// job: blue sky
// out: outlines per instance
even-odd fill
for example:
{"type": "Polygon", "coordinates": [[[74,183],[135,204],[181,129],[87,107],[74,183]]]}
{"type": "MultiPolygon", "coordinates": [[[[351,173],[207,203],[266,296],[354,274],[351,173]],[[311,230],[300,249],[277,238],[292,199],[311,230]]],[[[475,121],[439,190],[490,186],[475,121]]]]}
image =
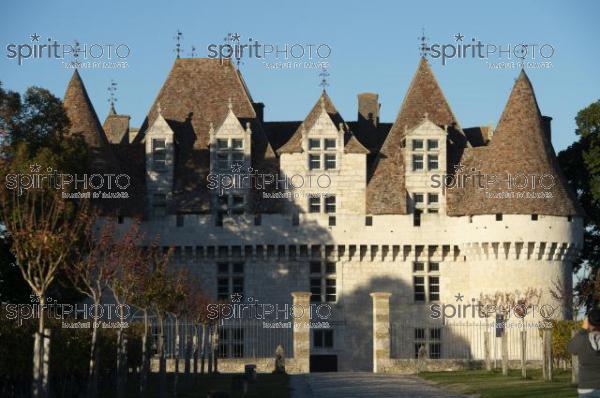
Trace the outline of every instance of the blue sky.
{"type": "MultiPolygon", "coordinates": [[[[400,2],[396,1],[283,1],[225,2],[175,1],[171,2],[111,1],[93,2],[57,1],[2,3],[0,78],[5,88],[23,92],[30,85],[45,86],[61,98],[72,72],[55,59],[28,59],[19,67],[16,60],[6,58],[9,44],[31,44],[30,34],[37,33],[44,40],[50,37],[62,43],[71,43],[75,38],[83,43],[125,43],[131,50],[127,69],[84,69],[81,73],[101,121],[107,115],[108,107],[106,89],[112,78],[118,83],[118,112],[132,115],[132,126],[139,126],[175,59],[173,38],[178,28],[183,32],[184,56],[195,45],[199,56],[207,56],[207,46],[212,43],[222,44],[227,32],[237,32],[245,39],[251,37],[265,44],[325,44],[331,48],[328,91],[344,118],[352,121],[356,116],[356,94],[365,91],[379,92],[382,105],[382,121],[393,121],[419,60],[418,37],[424,27],[431,44],[457,44],[454,35],[461,33],[468,40],[475,38],[486,44],[501,45],[531,43],[551,45],[554,51],[549,69],[528,69],[542,112],[553,117],[553,141],[558,151],[574,141],[574,118],[578,110],[600,98],[600,52],[598,48],[600,1],[505,1],[501,2],[459,1],[400,2]]],[[[482,59],[451,59],[444,67],[439,60],[431,60],[432,67],[450,103],[462,126],[496,124],[519,69],[491,70],[482,59]]],[[[302,120],[319,95],[319,70],[307,68],[276,70],[268,69],[257,59],[249,59],[240,67],[255,100],[266,103],[266,120],[302,120]]]]}

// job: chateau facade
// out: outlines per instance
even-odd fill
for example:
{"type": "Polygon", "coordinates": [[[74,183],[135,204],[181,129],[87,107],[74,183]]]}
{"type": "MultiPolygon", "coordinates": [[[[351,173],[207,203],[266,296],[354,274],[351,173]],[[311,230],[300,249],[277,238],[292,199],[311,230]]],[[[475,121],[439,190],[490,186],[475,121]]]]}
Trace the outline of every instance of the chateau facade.
{"type": "MultiPolygon", "coordinates": [[[[336,359],[338,370],[371,370],[374,361],[372,292],[389,292],[389,314],[391,326],[431,321],[431,304],[473,303],[483,295],[539,288],[542,302],[552,305],[554,318],[570,317],[570,306],[553,298],[549,291],[558,283],[571,289],[572,261],[583,245],[582,215],[557,164],[551,141],[550,118],[541,115],[530,80],[523,71],[517,78],[497,126],[463,128],[454,115],[426,59],[422,58],[407,92],[393,123],[380,122],[378,94],[358,94],[358,120],[346,121],[336,109],[333,99],[323,91],[303,121],[264,121],[264,105],[253,100],[239,70],[228,60],[194,58],[176,60],[139,130],[129,125],[129,116],[117,114],[114,107],[101,125],[78,72],[71,79],[64,99],[73,134],[82,134],[93,150],[92,169],[124,173],[131,177],[130,198],[109,203],[107,213],[126,227],[138,216],[149,240],[159,235],[161,246],[175,247],[174,262],[200,277],[202,290],[215,299],[228,300],[233,293],[278,306],[292,303],[292,292],[311,292],[311,302],[331,305],[330,329],[312,331],[310,353],[336,359]]],[[[450,344],[443,341],[428,352],[431,358],[443,357],[450,344]]],[[[437,338],[426,330],[427,339],[437,338]]]]}

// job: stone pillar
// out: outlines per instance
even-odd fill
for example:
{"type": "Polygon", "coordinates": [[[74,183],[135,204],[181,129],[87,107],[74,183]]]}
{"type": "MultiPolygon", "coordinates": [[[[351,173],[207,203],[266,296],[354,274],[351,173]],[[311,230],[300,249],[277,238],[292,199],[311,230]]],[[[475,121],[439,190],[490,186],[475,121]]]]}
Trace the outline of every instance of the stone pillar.
{"type": "Polygon", "coordinates": [[[384,371],[384,364],[390,361],[390,313],[389,304],[391,293],[383,292],[374,292],[369,295],[372,297],[373,305],[373,372],[376,373],[384,371]]]}
{"type": "Polygon", "coordinates": [[[293,302],[293,340],[293,353],[294,365],[293,373],[309,373],[310,369],[310,330],[309,326],[310,322],[310,302],[311,292],[292,292],[293,302]]]}

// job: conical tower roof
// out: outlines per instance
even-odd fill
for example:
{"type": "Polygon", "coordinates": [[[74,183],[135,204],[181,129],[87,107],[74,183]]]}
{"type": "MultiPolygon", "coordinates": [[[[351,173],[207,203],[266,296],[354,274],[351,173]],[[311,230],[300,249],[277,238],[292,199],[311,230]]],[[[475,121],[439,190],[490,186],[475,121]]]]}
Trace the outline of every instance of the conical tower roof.
{"type": "MultiPolygon", "coordinates": [[[[469,184],[463,189],[457,189],[456,197],[451,199],[453,205],[448,207],[450,215],[475,214],[539,214],[561,216],[575,215],[579,213],[579,209],[560,169],[548,133],[544,127],[542,118],[532,85],[525,71],[521,71],[513,87],[492,139],[488,147],[468,150],[463,163],[463,173],[482,173],[488,191],[469,184]],[[491,178],[497,182],[491,183],[491,178]]],[[[448,194],[452,195],[454,189],[450,189],[448,194]]]]}
{"type": "Polygon", "coordinates": [[[78,71],[79,70],[75,70],[67,88],[64,98],[64,106],[71,123],[69,134],[81,134],[90,147],[99,147],[108,143],[105,135],[96,113],[90,100],[87,91],[78,71]]]}

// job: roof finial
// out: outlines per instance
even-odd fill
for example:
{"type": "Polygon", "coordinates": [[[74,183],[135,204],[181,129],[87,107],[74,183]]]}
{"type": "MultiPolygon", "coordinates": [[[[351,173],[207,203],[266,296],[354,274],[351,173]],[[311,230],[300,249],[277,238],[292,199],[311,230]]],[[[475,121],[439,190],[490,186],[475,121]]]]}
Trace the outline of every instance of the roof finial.
{"type": "Polygon", "coordinates": [[[175,50],[174,51],[176,54],[176,58],[178,58],[179,60],[182,51],[181,44],[182,36],[183,36],[182,32],[178,29],[175,37],[174,38],[176,42],[175,50]]]}
{"type": "Polygon", "coordinates": [[[420,42],[419,48],[420,50],[420,55],[422,58],[426,58],[430,49],[428,45],[427,41],[429,38],[425,36],[425,30],[426,29],[422,28],[422,33],[420,37],[418,38],[420,42]]]}
{"type": "Polygon", "coordinates": [[[323,89],[323,91],[325,91],[327,86],[329,86],[328,80],[327,79],[330,75],[328,72],[327,68],[324,66],[322,66],[321,71],[319,74],[319,75],[321,78],[321,80],[319,84],[323,89]]]}
{"type": "Polygon", "coordinates": [[[233,109],[233,105],[231,97],[229,97],[228,102],[228,109],[231,111],[233,109]]]}
{"type": "Polygon", "coordinates": [[[108,101],[110,105],[109,114],[112,115],[116,115],[115,104],[118,100],[116,97],[117,86],[118,84],[112,79],[111,78],[111,82],[107,89],[109,96],[108,101]]]}

